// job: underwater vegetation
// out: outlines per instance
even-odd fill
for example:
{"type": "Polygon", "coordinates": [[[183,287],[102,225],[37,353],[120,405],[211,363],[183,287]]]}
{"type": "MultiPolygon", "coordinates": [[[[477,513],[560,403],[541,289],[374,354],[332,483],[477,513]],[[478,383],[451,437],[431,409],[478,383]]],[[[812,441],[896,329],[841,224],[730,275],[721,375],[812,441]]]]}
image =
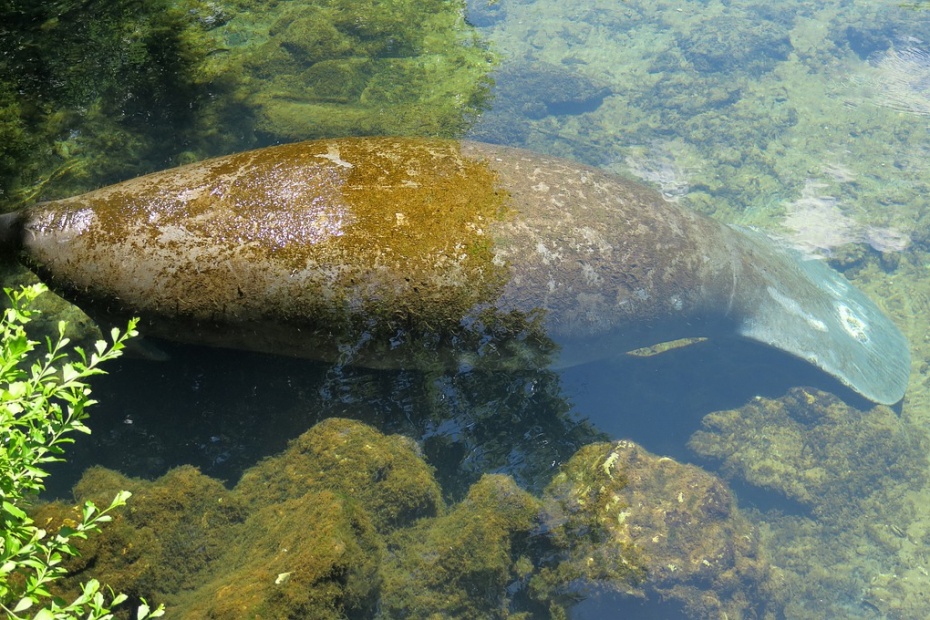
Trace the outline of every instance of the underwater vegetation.
{"type": "Polygon", "coordinates": [[[419,135],[459,137],[485,105],[490,85],[488,74],[496,62],[495,56],[464,19],[464,2],[440,0],[390,2],[327,0],[320,2],[244,3],[228,12],[230,19],[211,33],[218,51],[205,60],[203,68],[209,82],[227,87],[213,109],[221,121],[253,134],[257,143],[352,135],[419,135]]]}
{"type": "Polygon", "coordinates": [[[794,388],[782,398],[775,400],[760,398],[736,410],[716,412],[705,416],[702,429],[692,436],[688,446],[702,457],[722,461],[721,472],[728,477],[737,477],[755,486],[773,490],[808,507],[814,515],[852,518],[858,509],[852,499],[885,488],[885,484],[898,483],[919,487],[925,480],[927,441],[922,434],[911,432],[889,408],[880,406],[864,413],[850,407],[831,394],[804,388],[794,388]]]}
{"type": "MultiPolygon", "coordinates": [[[[693,174],[671,194],[687,206],[729,221],[777,229],[786,207],[801,197],[808,181],[821,182],[817,175],[824,163],[845,166],[855,173],[856,182],[841,184],[834,196],[856,226],[890,228],[910,234],[927,204],[925,117],[915,112],[927,108],[926,71],[921,54],[902,50],[925,47],[927,12],[902,9],[897,3],[831,2],[814,5],[794,0],[774,5],[756,0],[677,6],[633,0],[620,4],[597,1],[578,11],[555,0],[532,3],[504,2],[493,20],[482,20],[483,33],[509,54],[507,65],[524,58],[569,70],[610,90],[599,107],[577,115],[550,115],[536,119],[510,113],[510,123],[497,103],[488,118],[515,144],[601,166],[622,174],[638,171],[644,145],[673,145],[668,162],[693,174]]],[[[870,239],[860,236],[851,243],[867,244],[870,239]]],[[[655,181],[666,191],[666,175],[655,181]]],[[[880,260],[876,249],[870,259],[880,260]]]]}
{"type": "Polygon", "coordinates": [[[564,601],[611,591],[643,599],[671,601],[681,606],[689,618],[762,618],[778,609],[776,594],[779,581],[762,548],[757,531],[737,508],[734,495],[719,478],[697,467],[652,454],[631,441],[590,444],[577,452],[545,490],[543,503],[553,545],[562,551],[564,559],[553,568],[545,568],[532,578],[531,585],[537,595],[564,601]]]}
{"type": "Polygon", "coordinates": [[[191,26],[187,11],[167,0],[155,0],[143,4],[133,0],[65,0],[53,3],[13,0],[0,6],[0,194],[3,199],[29,200],[57,178],[68,175],[98,183],[138,174],[166,160],[173,144],[191,128],[198,90],[194,70],[196,61],[207,52],[206,43],[191,26]]]}
{"type": "Polygon", "coordinates": [[[488,473],[471,487],[466,497],[446,514],[435,519],[420,521],[411,527],[399,530],[387,538],[388,553],[382,570],[381,613],[384,618],[404,619],[445,617],[458,618],[527,618],[528,614],[512,611],[512,594],[520,591],[534,567],[529,555],[529,544],[535,532],[540,506],[539,500],[517,486],[509,476],[488,473]]]}
{"type": "Polygon", "coordinates": [[[752,516],[773,564],[781,567],[786,590],[793,593],[785,602],[786,617],[873,617],[876,611],[889,618],[911,618],[925,615],[927,524],[922,520],[923,490],[927,480],[927,434],[907,424],[887,407],[878,406],[864,412],[851,407],[829,393],[796,387],[779,399],[759,398],[739,409],[712,413],[704,418],[702,429],[693,435],[688,446],[701,456],[720,464],[723,476],[740,484],[744,494],[759,499],[759,487],[797,502],[795,510],[782,506],[787,515],[771,509],[752,516]],[[874,575],[864,585],[861,575],[863,571],[874,575]],[[815,548],[818,557],[814,563],[809,556],[815,548]]]}
{"type": "Polygon", "coordinates": [[[532,129],[532,122],[552,116],[578,116],[597,109],[611,92],[610,88],[571,69],[548,63],[511,60],[506,62],[493,74],[494,88],[491,93],[494,105],[481,115],[469,132],[469,138],[494,143],[509,145],[525,144],[532,129]]]}
{"type": "Polygon", "coordinates": [[[66,0],[48,4],[14,0],[0,7],[0,195],[0,202],[19,204],[42,198],[59,197],[168,166],[278,141],[365,134],[460,136],[486,103],[495,56],[464,19],[464,1],[390,2],[336,0],[279,2],[179,0],[66,0]]]}
{"type": "MultiPolygon", "coordinates": [[[[99,500],[118,488],[133,492],[133,502],[101,534],[81,546],[81,557],[71,565],[72,585],[90,573],[132,596],[165,601],[173,618],[244,618],[267,617],[336,618],[370,617],[376,607],[383,618],[565,618],[569,606],[594,592],[612,591],[635,599],[676,601],[694,618],[762,617],[762,600],[776,606],[768,591],[779,583],[754,529],[736,507],[734,497],[721,480],[693,466],[654,456],[632,442],[598,443],[582,448],[563,468],[539,498],[520,488],[508,475],[486,474],[473,484],[463,499],[448,508],[415,444],[405,437],[384,435],[359,422],[331,417],[311,428],[280,454],[255,465],[231,490],[189,466],[178,467],[155,481],[136,480],[97,466],[88,470],[73,491],[77,500],[99,500]]],[[[57,502],[39,507],[35,518],[52,529],[73,513],[69,504],[57,502]]]]}
{"type": "Polygon", "coordinates": [[[857,81],[867,89],[869,100],[877,105],[915,115],[930,116],[930,52],[917,46],[910,46],[901,48],[892,48],[876,52],[869,56],[870,75],[861,77],[857,81]]]}

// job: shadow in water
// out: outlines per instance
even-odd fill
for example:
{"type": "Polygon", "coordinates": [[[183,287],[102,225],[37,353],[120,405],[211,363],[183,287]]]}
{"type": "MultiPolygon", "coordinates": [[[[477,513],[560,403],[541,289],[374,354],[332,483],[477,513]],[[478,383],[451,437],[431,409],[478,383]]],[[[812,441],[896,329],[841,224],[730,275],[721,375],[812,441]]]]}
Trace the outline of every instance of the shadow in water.
{"type": "Polygon", "coordinates": [[[705,341],[645,358],[625,356],[606,362],[566,369],[561,376],[564,393],[570,395],[575,410],[612,438],[630,438],[655,453],[686,461],[694,459],[686,447],[687,440],[699,427],[704,416],[711,412],[738,408],[757,396],[779,398],[791,387],[806,386],[832,392],[851,405],[868,410],[872,405],[834,379],[803,361],[766,346],[739,339],[722,339],[715,341],[705,341]]]}
{"type": "Polygon", "coordinates": [[[690,616],[683,611],[680,605],[669,602],[646,602],[610,591],[605,590],[595,594],[573,606],[569,613],[570,620],[623,620],[633,618],[637,620],[689,620],[690,616]]]}
{"type": "Polygon", "coordinates": [[[178,464],[195,464],[205,473],[234,485],[243,471],[264,457],[281,452],[288,441],[323,419],[337,416],[361,420],[386,433],[401,433],[417,439],[450,500],[458,499],[483,472],[507,472],[526,488],[537,492],[581,445],[601,440],[626,437],[659,454],[689,461],[685,444],[708,412],[738,407],[757,395],[777,397],[794,385],[812,385],[854,400],[852,393],[805,363],[768,348],[741,341],[704,342],[651,357],[599,362],[554,373],[550,370],[439,372],[372,370],[236,351],[160,343],[172,359],[166,363],[122,358],[108,367],[110,374],[93,381],[94,396],[100,401],[91,411],[92,436],[80,438],[68,451],[68,462],[53,468],[48,494],[64,497],[87,466],[99,464],[132,476],[155,478],[178,464]]]}

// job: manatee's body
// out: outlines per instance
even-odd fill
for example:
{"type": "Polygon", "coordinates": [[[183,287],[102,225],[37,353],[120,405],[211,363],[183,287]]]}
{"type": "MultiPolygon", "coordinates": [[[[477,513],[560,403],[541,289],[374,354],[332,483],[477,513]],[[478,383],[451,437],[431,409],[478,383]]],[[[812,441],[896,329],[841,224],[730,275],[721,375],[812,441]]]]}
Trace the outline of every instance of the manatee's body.
{"type": "Polygon", "coordinates": [[[904,337],[869,300],[821,262],[803,260],[757,233],[741,232],[668,203],[650,189],[577,164],[516,149],[457,141],[372,138],[305,142],[237,154],[162,172],[4,216],[5,236],[21,244],[22,256],[55,288],[97,317],[141,315],[144,333],[176,340],[380,366],[494,362],[574,364],[681,337],[734,333],[766,343],[811,361],[875,402],[892,403],[902,398],[909,373],[909,355],[904,337]]]}

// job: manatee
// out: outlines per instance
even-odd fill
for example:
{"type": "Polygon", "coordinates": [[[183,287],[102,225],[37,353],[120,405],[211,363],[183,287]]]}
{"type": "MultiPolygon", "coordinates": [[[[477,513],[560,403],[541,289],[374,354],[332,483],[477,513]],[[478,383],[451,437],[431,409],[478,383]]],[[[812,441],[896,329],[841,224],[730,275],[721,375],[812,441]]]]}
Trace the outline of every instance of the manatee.
{"type": "Polygon", "coordinates": [[[380,367],[571,366],[677,338],[734,336],[755,340],[806,360],[872,401],[892,405],[904,396],[910,369],[908,345],[900,331],[868,298],[821,261],[807,259],[760,232],[728,226],[665,201],[655,190],[583,165],[514,148],[465,141],[400,138],[357,138],[301,142],[234,154],[144,176],[67,199],[43,203],[1,217],[0,240],[58,292],[102,322],[138,315],[143,333],[172,340],[380,367]]]}

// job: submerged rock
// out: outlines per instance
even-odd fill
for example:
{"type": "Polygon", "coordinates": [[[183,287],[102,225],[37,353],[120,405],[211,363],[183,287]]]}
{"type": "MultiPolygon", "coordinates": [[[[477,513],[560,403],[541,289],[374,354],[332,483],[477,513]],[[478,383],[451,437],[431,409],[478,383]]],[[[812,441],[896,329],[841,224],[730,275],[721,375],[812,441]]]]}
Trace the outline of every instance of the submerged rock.
{"type": "Polygon", "coordinates": [[[770,598],[765,591],[773,575],[761,552],[756,531],[736,507],[734,497],[722,481],[699,468],[654,455],[628,440],[609,444],[593,444],[580,449],[548,487],[544,497],[553,542],[565,559],[554,568],[544,569],[530,583],[537,597],[544,598],[561,595],[570,599],[593,592],[619,593],[633,597],[678,602],[692,618],[743,618],[762,617],[759,605],[770,598]]]}
{"type": "Polygon", "coordinates": [[[595,111],[612,92],[609,86],[571,69],[543,62],[513,62],[503,66],[494,76],[495,86],[492,92],[494,104],[492,108],[484,112],[469,134],[471,138],[497,143],[514,145],[525,144],[527,136],[532,132],[533,122],[549,116],[575,116],[595,111]]]}
{"type": "Polygon", "coordinates": [[[233,118],[237,127],[243,126],[242,106],[248,110],[246,125],[264,142],[300,140],[315,136],[393,134],[459,135],[484,106],[488,93],[488,73],[497,60],[464,17],[465,1],[447,2],[441,0],[384,2],[345,0],[322,2],[300,1],[257,3],[229,15],[229,24],[210,33],[222,51],[203,60],[203,77],[225,91],[209,111],[223,119],[233,118]]]}
{"type": "MultiPolygon", "coordinates": [[[[116,513],[100,534],[92,536],[78,545],[81,555],[69,565],[72,575],[65,584],[76,591],[79,581],[85,581],[89,574],[117,590],[159,601],[169,600],[172,593],[197,587],[203,578],[203,573],[225,554],[231,538],[240,535],[247,516],[246,506],[217,480],[209,478],[191,466],[182,466],[153,481],[128,478],[111,470],[95,467],[86,471],[74,490],[75,498],[80,502],[91,500],[98,506],[106,506],[120,489],[133,492],[129,505],[116,513]]],[[[69,514],[70,507],[57,503],[45,507],[43,512],[55,522],[69,514]]]]}
{"type": "Polygon", "coordinates": [[[831,394],[807,388],[795,388],[779,399],[758,398],[739,409],[716,412],[705,417],[702,430],[695,433],[689,441],[689,447],[702,457],[722,462],[721,470],[728,478],[739,478],[755,486],[775,491],[810,508],[819,517],[858,511],[858,505],[864,497],[892,483],[905,482],[917,489],[925,481],[926,449],[922,435],[907,427],[893,411],[881,405],[865,413],[849,406],[831,394]]]}
{"type": "Polygon", "coordinates": [[[399,435],[385,436],[368,426],[355,421],[338,418],[330,418],[321,422],[293,441],[283,454],[268,458],[246,472],[236,487],[236,492],[251,506],[263,506],[301,496],[310,489],[329,490],[355,499],[366,507],[380,532],[409,524],[420,518],[435,516],[445,510],[440,489],[433,476],[432,468],[423,461],[416,444],[410,439],[399,435]]]}
{"type": "MultiPolygon", "coordinates": [[[[168,604],[180,618],[333,618],[370,615],[376,606],[384,544],[381,533],[445,511],[431,468],[422,461],[411,439],[384,435],[359,422],[333,418],[317,425],[292,442],[283,454],[267,459],[246,473],[233,491],[189,466],[177,468],[155,481],[132,479],[102,468],[89,469],[75,488],[75,499],[105,506],[119,489],[133,492],[130,502],[101,533],[80,544],[81,556],[71,564],[72,575],[63,586],[76,589],[86,570],[116,590],[168,604]]],[[[58,502],[41,507],[37,516],[51,531],[73,517],[73,507],[58,502]]]]}
{"type": "MultiPolygon", "coordinates": [[[[63,585],[72,592],[90,575],[131,596],[165,603],[177,618],[455,618],[566,618],[570,604],[596,590],[630,597],[673,601],[694,618],[763,618],[760,608],[774,599],[766,588],[777,581],[762,554],[756,532],[737,510],[731,493],[719,479],[695,467],[650,454],[632,442],[594,443],[577,452],[538,499],[520,488],[510,476],[489,473],[473,484],[464,500],[446,510],[432,472],[409,439],[382,434],[359,422],[333,418],[320,423],[292,442],[286,451],[257,464],[231,491],[190,466],[175,469],[156,481],[133,480],[101,468],[90,469],[75,489],[76,499],[105,504],[120,488],[134,492],[129,503],[100,534],[79,545],[82,555],[71,564],[73,574],[63,585]]],[[[36,519],[51,531],[76,516],[73,507],[58,503],[40,508],[36,519]]]]}
{"type": "Polygon", "coordinates": [[[374,613],[378,591],[378,568],[382,551],[382,543],[365,508],[354,500],[329,491],[310,491],[302,496],[266,506],[251,515],[238,536],[229,540],[226,552],[217,566],[219,575],[193,592],[183,595],[178,602],[179,617],[236,619],[257,618],[324,618],[369,617],[374,613]]]}
{"type": "Polygon", "coordinates": [[[739,409],[716,412],[704,417],[703,428],[692,436],[689,446],[697,453],[720,464],[723,475],[771,492],[754,516],[773,562],[780,567],[784,580],[784,618],[882,617],[899,619],[925,617],[927,584],[925,548],[928,528],[925,519],[927,438],[923,431],[884,406],[861,412],[828,393],[797,387],[778,399],[758,398],[739,409]],[[770,502],[780,495],[796,502],[770,502]]]}
{"type": "Polygon", "coordinates": [[[534,568],[531,560],[525,555],[527,540],[535,528],[540,506],[538,500],[518,487],[510,477],[501,475],[486,475],[470,489],[467,497],[445,516],[421,522],[417,526],[396,532],[388,541],[390,552],[382,568],[381,618],[516,618],[508,609],[514,587],[534,568]]]}
{"type": "Polygon", "coordinates": [[[679,42],[680,49],[696,71],[702,74],[740,70],[755,74],[771,71],[778,62],[786,60],[793,49],[787,25],[763,19],[754,19],[752,29],[746,29],[745,22],[735,17],[712,16],[707,18],[702,27],[696,28],[679,42]]]}

